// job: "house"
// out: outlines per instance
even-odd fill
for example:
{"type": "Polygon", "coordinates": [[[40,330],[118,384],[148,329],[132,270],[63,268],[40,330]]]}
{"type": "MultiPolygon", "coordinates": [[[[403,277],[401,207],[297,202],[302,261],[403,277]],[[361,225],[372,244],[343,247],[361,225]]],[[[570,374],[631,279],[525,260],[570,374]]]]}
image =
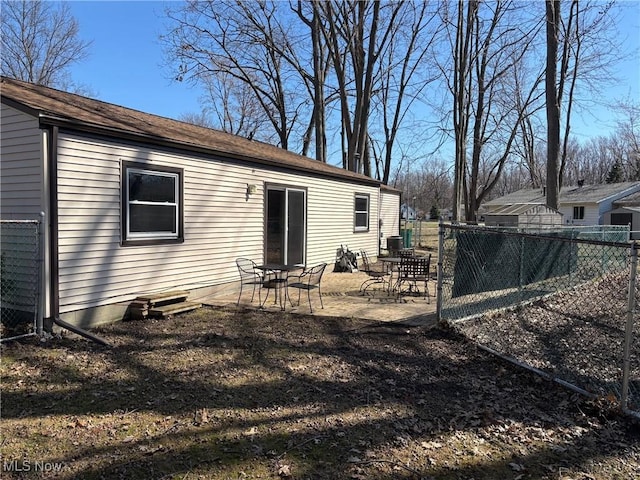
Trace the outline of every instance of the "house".
{"type": "Polygon", "coordinates": [[[400,215],[402,219],[407,220],[415,220],[417,219],[416,210],[410,206],[405,203],[402,203],[400,207],[400,215]]]}
{"type": "Polygon", "coordinates": [[[398,236],[400,192],[375,180],[262,143],[41,86],[1,78],[1,219],[43,219],[42,257],[44,262],[40,311],[45,319],[57,318],[81,327],[122,319],[133,298],[143,295],[178,289],[189,291],[191,299],[234,289],[239,278],[234,259],[245,256],[258,261],[313,265],[321,262],[334,263],[336,249],[342,244],[376,253],[386,236],[398,236]]]}
{"type": "MultiPolygon", "coordinates": [[[[567,186],[562,188],[559,197],[559,206],[558,210],[563,216],[565,225],[574,225],[585,226],[605,224],[605,214],[612,210],[615,201],[640,191],[640,182],[624,182],[609,184],[574,186],[567,186]]],[[[546,201],[544,190],[528,188],[520,190],[499,198],[486,202],[483,206],[486,215],[499,209],[518,204],[545,205],[546,201]]]]}
{"type": "Polygon", "coordinates": [[[563,225],[562,216],[560,212],[545,205],[524,203],[504,206],[484,215],[486,226],[507,227],[511,227],[544,228],[563,225]]]}

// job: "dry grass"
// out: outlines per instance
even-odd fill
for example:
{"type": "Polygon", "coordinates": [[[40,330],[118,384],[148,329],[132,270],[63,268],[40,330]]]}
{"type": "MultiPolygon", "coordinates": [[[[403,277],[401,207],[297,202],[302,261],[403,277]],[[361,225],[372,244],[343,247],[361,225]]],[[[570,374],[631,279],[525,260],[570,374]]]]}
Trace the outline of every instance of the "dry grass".
{"type": "Polygon", "coordinates": [[[420,221],[416,222],[410,221],[406,222],[402,220],[401,228],[406,228],[407,224],[412,231],[412,242],[413,246],[432,253],[437,252],[438,248],[438,240],[439,224],[437,220],[432,221],[420,221]]]}
{"type": "Polygon", "coordinates": [[[638,428],[627,419],[595,408],[584,399],[490,357],[450,331],[369,323],[363,321],[229,309],[203,309],[171,319],[122,323],[107,326],[96,332],[113,345],[110,349],[73,337],[55,338],[43,343],[33,339],[2,346],[2,478],[123,479],[197,478],[210,479],[255,478],[336,479],[628,479],[639,471],[638,428]],[[61,466],[60,472],[33,472],[37,465],[61,466]],[[31,472],[17,472],[15,467],[27,465],[31,472]]]}

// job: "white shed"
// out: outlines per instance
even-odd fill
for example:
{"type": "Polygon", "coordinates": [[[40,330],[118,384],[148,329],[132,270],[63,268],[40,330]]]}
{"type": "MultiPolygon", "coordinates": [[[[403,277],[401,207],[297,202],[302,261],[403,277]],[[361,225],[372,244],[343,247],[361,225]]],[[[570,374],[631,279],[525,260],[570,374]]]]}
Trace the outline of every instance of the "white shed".
{"type": "Polygon", "coordinates": [[[544,228],[557,226],[561,226],[563,216],[559,211],[542,204],[514,204],[505,206],[484,215],[486,226],[503,227],[509,227],[544,228]]]}

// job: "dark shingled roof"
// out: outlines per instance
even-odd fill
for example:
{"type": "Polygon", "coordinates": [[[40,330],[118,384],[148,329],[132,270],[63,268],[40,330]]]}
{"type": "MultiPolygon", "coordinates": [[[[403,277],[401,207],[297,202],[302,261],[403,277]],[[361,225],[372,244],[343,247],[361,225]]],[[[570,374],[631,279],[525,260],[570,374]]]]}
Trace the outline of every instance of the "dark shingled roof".
{"type": "MultiPolygon", "coordinates": [[[[4,103],[20,109],[40,118],[41,123],[63,126],[69,129],[99,133],[117,138],[127,138],[147,143],[164,145],[248,162],[252,162],[324,176],[379,186],[381,182],[366,176],[326,164],[262,142],[254,141],[223,132],[131,109],[70,93],[13,79],[2,77],[0,84],[0,94],[4,103]]],[[[390,186],[384,190],[395,191],[390,186]]]]}

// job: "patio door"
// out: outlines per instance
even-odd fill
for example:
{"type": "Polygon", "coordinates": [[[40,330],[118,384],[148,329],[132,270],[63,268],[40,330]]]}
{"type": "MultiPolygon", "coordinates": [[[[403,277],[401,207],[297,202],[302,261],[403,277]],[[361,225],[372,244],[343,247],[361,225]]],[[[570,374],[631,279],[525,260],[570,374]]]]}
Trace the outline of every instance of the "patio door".
{"type": "Polygon", "coordinates": [[[300,264],[305,264],[306,238],[306,190],[302,189],[280,186],[267,186],[266,204],[265,257],[267,263],[300,264]]]}

